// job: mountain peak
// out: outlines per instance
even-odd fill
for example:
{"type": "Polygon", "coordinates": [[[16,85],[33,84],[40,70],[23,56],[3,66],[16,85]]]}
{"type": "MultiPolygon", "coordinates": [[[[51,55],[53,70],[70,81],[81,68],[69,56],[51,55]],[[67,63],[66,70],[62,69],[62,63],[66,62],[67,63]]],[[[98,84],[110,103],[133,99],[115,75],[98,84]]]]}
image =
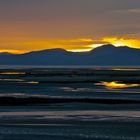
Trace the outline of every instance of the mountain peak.
{"type": "Polygon", "coordinates": [[[140,49],[136,49],[125,46],[115,47],[115,46],[111,44],[107,44],[94,49],[89,52],[82,52],[82,55],[79,53],[70,52],[60,48],[50,49],[38,51],[36,51],[24,54],[12,55],[3,53],[3,55],[0,55],[0,60],[1,60],[0,64],[8,64],[13,65],[11,64],[18,65],[102,65],[121,65],[125,66],[132,65],[140,65],[139,58],[140,60],[140,49]]]}
{"type": "Polygon", "coordinates": [[[27,53],[24,54],[40,54],[53,53],[63,53],[68,52],[64,49],[60,48],[55,48],[53,49],[49,49],[37,51],[34,51],[27,53]]]}
{"type": "Polygon", "coordinates": [[[99,47],[106,47],[115,48],[116,46],[112,44],[106,44],[99,47]]]}
{"type": "Polygon", "coordinates": [[[44,51],[55,52],[66,52],[66,50],[61,48],[54,48],[52,49],[47,49],[44,51]]]}
{"type": "Polygon", "coordinates": [[[111,44],[105,44],[107,45],[103,45],[96,48],[90,51],[93,52],[106,52],[111,51],[117,48],[115,47],[117,46],[115,46],[111,44]]]}
{"type": "Polygon", "coordinates": [[[106,44],[101,46],[100,46],[95,49],[99,49],[101,48],[108,49],[112,49],[113,47],[113,49],[117,47],[111,44],[106,44]]]}

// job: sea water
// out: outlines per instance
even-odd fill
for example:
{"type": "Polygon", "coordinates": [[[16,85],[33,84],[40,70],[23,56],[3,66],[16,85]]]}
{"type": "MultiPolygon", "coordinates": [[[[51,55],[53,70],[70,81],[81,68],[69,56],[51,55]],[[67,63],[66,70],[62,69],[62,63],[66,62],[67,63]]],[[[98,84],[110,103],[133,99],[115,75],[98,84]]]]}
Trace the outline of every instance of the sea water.
{"type": "Polygon", "coordinates": [[[11,67],[7,67],[1,66],[0,75],[0,99],[6,98],[7,102],[3,103],[1,100],[0,107],[0,139],[5,140],[29,140],[27,139],[42,140],[73,140],[91,139],[98,140],[140,140],[140,133],[139,135],[140,126],[140,69],[135,67],[119,68],[121,67],[69,67],[36,67],[17,67],[19,66],[11,67]],[[19,100],[24,99],[24,101],[35,98],[37,102],[30,102],[30,105],[22,103],[12,104],[10,100],[19,100]],[[51,99],[50,103],[47,102],[42,104],[38,104],[38,99],[51,99]],[[65,102],[61,100],[62,98],[65,102]]]}

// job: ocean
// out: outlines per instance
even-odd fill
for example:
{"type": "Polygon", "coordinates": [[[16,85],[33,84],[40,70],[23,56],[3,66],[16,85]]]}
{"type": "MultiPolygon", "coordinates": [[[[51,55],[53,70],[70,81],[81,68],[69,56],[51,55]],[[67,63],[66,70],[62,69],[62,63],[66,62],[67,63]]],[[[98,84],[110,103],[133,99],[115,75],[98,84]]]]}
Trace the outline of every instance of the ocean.
{"type": "Polygon", "coordinates": [[[0,66],[0,140],[28,140],[32,139],[37,140],[88,140],[140,140],[140,132],[139,134],[140,126],[140,67],[114,67],[86,66],[82,67],[68,66],[70,67],[62,66],[61,67],[55,66],[46,67],[40,66],[0,66]]]}

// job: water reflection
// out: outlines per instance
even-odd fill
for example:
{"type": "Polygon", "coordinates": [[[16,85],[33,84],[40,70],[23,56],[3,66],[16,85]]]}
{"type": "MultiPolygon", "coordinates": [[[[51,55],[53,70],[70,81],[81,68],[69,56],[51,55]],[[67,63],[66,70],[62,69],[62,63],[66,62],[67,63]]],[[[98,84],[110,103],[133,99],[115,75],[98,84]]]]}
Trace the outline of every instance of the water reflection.
{"type": "Polygon", "coordinates": [[[27,74],[24,72],[0,72],[1,75],[16,75],[23,74],[27,74]]]}
{"type": "Polygon", "coordinates": [[[25,80],[22,79],[0,79],[0,81],[10,81],[17,82],[21,82],[25,80]]]}
{"type": "Polygon", "coordinates": [[[140,69],[136,68],[113,68],[110,70],[123,71],[139,71],[140,69]]]}
{"type": "Polygon", "coordinates": [[[117,89],[126,88],[133,87],[140,86],[140,84],[130,84],[124,83],[120,83],[117,81],[114,81],[110,82],[104,82],[98,83],[95,85],[100,85],[104,86],[108,89],[117,89]]]}
{"type": "Polygon", "coordinates": [[[35,81],[29,81],[24,83],[33,84],[39,84],[39,82],[35,81]]]}

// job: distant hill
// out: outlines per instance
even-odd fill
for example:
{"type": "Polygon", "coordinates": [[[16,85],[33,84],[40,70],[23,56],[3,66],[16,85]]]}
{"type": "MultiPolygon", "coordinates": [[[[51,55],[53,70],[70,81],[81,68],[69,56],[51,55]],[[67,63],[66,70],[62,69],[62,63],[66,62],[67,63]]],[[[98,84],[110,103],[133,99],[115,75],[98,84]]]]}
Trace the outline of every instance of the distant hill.
{"type": "Polygon", "coordinates": [[[92,50],[88,52],[70,52],[63,49],[50,49],[39,51],[35,51],[23,54],[14,54],[4,53],[0,53],[0,64],[3,65],[96,65],[107,66],[116,65],[129,66],[127,65],[136,66],[140,66],[140,49],[136,49],[132,48],[126,46],[116,47],[110,44],[106,45],[104,45],[92,50]]]}

